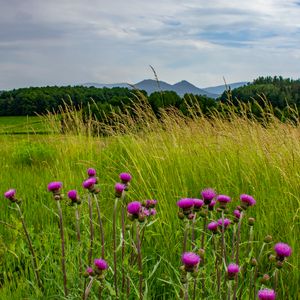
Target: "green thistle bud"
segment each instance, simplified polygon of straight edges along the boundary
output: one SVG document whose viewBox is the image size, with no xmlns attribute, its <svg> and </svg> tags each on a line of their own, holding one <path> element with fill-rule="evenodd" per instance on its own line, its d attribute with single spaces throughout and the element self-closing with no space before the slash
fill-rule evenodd
<svg viewBox="0 0 300 300">
<path fill-rule="evenodd" d="M 264 242 L 267 243 L 271 243 L 272 241 L 272 236 L 271 235 L 267 235 L 264 239 Z"/>
</svg>

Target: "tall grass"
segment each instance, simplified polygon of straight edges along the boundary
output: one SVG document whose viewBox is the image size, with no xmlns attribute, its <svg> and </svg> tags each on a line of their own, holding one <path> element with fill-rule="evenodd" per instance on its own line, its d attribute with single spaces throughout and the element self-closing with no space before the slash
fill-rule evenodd
<svg viewBox="0 0 300 300">
<path fill-rule="evenodd" d="M 26 136 L 26 142 L 47 144 L 53 155 L 37 155 L 33 163 L 28 162 L 27 155 L 22 156 L 22 151 L 29 151 L 20 137 L 1 136 L 0 162 L 1 174 L 0 187 L 3 192 L 10 187 L 16 188 L 19 197 L 23 199 L 22 207 L 30 234 L 39 259 L 41 277 L 45 279 L 43 296 L 35 287 L 34 276 L 31 270 L 30 255 L 22 238 L 20 221 L 14 216 L 13 209 L 6 200 L 0 201 L 0 220 L 8 223 L 16 228 L 14 230 L 0 222 L 0 299 L 64 299 L 60 268 L 60 242 L 57 236 L 58 220 L 55 214 L 55 203 L 47 191 L 47 183 L 57 179 L 64 183 L 64 190 L 76 188 L 82 192 L 81 183 L 85 176 L 86 168 L 93 167 L 97 169 L 100 179 L 101 192 L 99 197 L 106 237 L 107 260 L 112 267 L 112 216 L 114 193 L 114 184 L 120 171 L 128 171 L 134 176 L 127 201 L 156 198 L 159 202 L 157 222 L 147 230 L 143 246 L 145 291 L 145 299 L 175 299 L 179 297 L 180 281 L 178 269 L 182 247 L 181 225 L 177 217 L 176 201 L 183 197 L 199 197 L 200 190 L 206 187 L 214 187 L 218 192 L 233 196 L 232 209 L 237 204 L 239 193 L 253 194 L 258 203 L 251 211 L 251 215 L 256 218 L 253 242 L 258 247 L 267 234 L 272 234 L 273 240 L 289 243 L 293 249 L 293 254 L 283 271 L 284 275 L 279 283 L 279 299 L 297 299 L 299 286 L 299 243 L 300 191 L 299 187 L 300 171 L 300 128 L 294 123 L 280 123 L 269 110 L 258 123 L 246 106 L 239 115 L 230 109 L 226 114 L 212 113 L 210 118 L 206 118 L 196 106 L 190 107 L 190 118 L 185 117 L 176 110 L 161 111 L 161 120 L 157 119 L 147 103 L 143 101 L 132 110 L 111 116 L 113 122 L 102 124 L 90 118 L 87 123 L 82 121 L 81 114 L 69 107 L 62 108 L 65 125 L 64 134 L 57 134 L 57 116 L 49 114 L 46 120 L 56 134 L 47 136 Z M 62 201 L 62 208 L 65 218 L 67 267 L 70 299 L 79 299 L 81 294 L 76 261 L 76 230 L 72 210 Z M 83 217 L 82 234 L 88 237 L 89 223 L 87 200 L 80 208 Z M 113 285 L 113 272 L 110 268 L 106 279 Z M 100 240 L 97 240 L 95 249 L 99 249 L 97 256 L 101 256 Z M 138 278 L 137 271 L 131 270 L 132 278 Z M 211 294 L 208 299 L 218 299 L 219 295 Z M 107 299 L 112 288 L 106 286 Z M 82 244 L 87 254 L 89 244 Z M 241 254 L 248 250 L 241 246 Z M 99 133 L 106 133 L 104 138 Z M 95 223 L 95 230 L 100 230 Z M 85 254 L 83 260 L 88 261 Z"/>
</svg>

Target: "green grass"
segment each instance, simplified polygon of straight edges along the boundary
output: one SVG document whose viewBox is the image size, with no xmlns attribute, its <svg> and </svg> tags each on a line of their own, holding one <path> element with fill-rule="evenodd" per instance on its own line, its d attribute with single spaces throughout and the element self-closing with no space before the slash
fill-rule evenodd
<svg viewBox="0 0 300 300">
<path fill-rule="evenodd" d="M 146 118 L 143 123 L 147 130 L 137 133 L 132 129 L 125 133 L 104 138 L 79 135 L 25 136 L 27 137 L 0 136 L 1 147 L 0 152 L 1 179 L 0 184 L 2 192 L 12 187 L 16 188 L 18 197 L 23 199 L 22 207 L 39 260 L 41 276 L 44 281 L 45 288 L 43 295 L 37 291 L 28 250 L 16 212 L 5 198 L 0 204 L 0 220 L 9 223 L 20 231 L 14 230 L 0 223 L 0 299 L 64 299 L 60 266 L 60 243 L 56 205 L 46 188 L 50 181 L 59 180 L 64 183 L 64 192 L 76 187 L 83 196 L 81 185 L 88 167 L 96 167 L 100 181 L 100 203 L 103 214 L 106 239 L 107 259 L 111 267 L 113 266 L 112 254 L 111 225 L 114 196 L 114 186 L 120 172 L 127 171 L 134 175 L 127 200 L 158 199 L 158 221 L 147 229 L 142 251 L 144 259 L 143 264 L 148 293 L 146 299 L 177 299 L 180 289 L 179 272 L 182 238 L 182 223 L 177 217 L 177 200 L 183 197 L 200 197 L 200 190 L 206 187 L 213 187 L 220 193 L 232 196 L 231 211 L 237 204 L 240 193 L 249 193 L 257 199 L 257 205 L 249 210 L 249 215 L 256 219 L 254 230 L 254 247 L 257 252 L 265 236 L 270 233 L 274 240 L 289 243 L 293 249 L 293 254 L 283 269 L 278 291 L 279 299 L 297 299 L 299 287 L 299 231 L 300 195 L 299 184 L 300 172 L 300 128 L 276 122 L 264 127 L 255 122 L 233 117 L 230 122 L 221 119 L 207 120 L 201 117 L 188 121 L 175 114 L 164 115 L 164 126 L 158 125 L 154 119 Z M 74 210 L 64 201 L 62 205 L 65 218 L 68 282 L 70 290 L 70 299 L 79 299 L 81 294 L 76 255 L 78 254 L 74 224 Z M 85 262 L 88 246 L 88 212 L 86 198 L 80 208 L 82 215 L 82 234 L 85 239 L 83 258 Z M 213 290 L 214 279 L 209 277 L 214 264 L 208 251 L 206 262 L 207 287 L 211 292 L 207 299 L 220 299 Z M 100 235 L 96 226 L 96 257 L 100 257 Z M 241 249 L 242 262 L 248 256 L 245 244 Z M 137 274 L 132 269 L 129 273 L 137 286 Z M 113 285 L 111 268 L 107 275 L 107 282 Z M 242 237 L 247 238 L 248 230 L 245 224 Z M 197 235 L 201 233 L 202 225 L 200 221 L 197 228 Z M 96 289 L 91 295 L 91 299 L 97 299 Z M 110 299 L 108 287 L 104 299 Z M 132 294 L 131 299 L 138 299 Z M 270 271 L 266 266 L 265 271 Z"/>
<path fill-rule="evenodd" d="M 45 123 L 41 117 L 37 116 L 1 116 L 0 119 L 0 134 L 40 134 L 49 133 L 49 127 Z"/>
</svg>

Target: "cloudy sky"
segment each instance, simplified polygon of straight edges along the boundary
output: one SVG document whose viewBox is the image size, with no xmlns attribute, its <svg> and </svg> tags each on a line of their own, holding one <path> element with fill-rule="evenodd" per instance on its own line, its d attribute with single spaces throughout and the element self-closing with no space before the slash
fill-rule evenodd
<svg viewBox="0 0 300 300">
<path fill-rule="evenodd" d="M 222 84 L 224 75 L 227 82 L 250 81 L 260 75 L 279 75 L 296 78 L 300 78 L 300 1 L 292 0 L 254 0 L 250 1 L 238 0 L 126 0 L 51 0 L 47 1 L 31 0 L 0 0 L 1 15 L 0 22 L 0 90 L 29 86 L 78 84 L 88 82 L 108 83 L 123 82 L 135 83 L 143 79 L 154 77 L 149 65 L 154 67 L 160 80 L 172 83 L 185 79 L 200 87 Z"/>
</svg>

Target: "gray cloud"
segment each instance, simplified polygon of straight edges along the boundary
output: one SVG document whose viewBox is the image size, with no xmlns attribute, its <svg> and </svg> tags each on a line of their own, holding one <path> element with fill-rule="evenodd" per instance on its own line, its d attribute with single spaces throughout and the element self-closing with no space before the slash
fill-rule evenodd
<svg viewBox="0 0 300 300">
<path fill-rule="evenodd" d="M 54 0 L 50 1 L 26 0 L 0 0 L 1 13 L 0 24 L 0 89 L 32 85 L 61 84 L 74 84 L 90 81 L 97 82 L 114 82 L 118 81 L 135 82 L 152 76 L 149 65 L 154 65 L 161 79 L 172 82 L 183 79 L 187 79 L 198 85 L 203 86 L 222 83 L 222 75 L 229 77 L 228 81 L 250 80 L 256 76 L 267 74 L 300 77 L 296 66 L 300 56 L 300 25 L 299 16 L 300 10 L 299 1 L 264 0 L 242 1 L 238 0 L 222 1 L 187 0 L 183 2 L 178 0 L 154 0 L 150 1 L 138 0 L 125 1 L 121 0 L 108 1 L 104 0 Z"/>
</svg>

